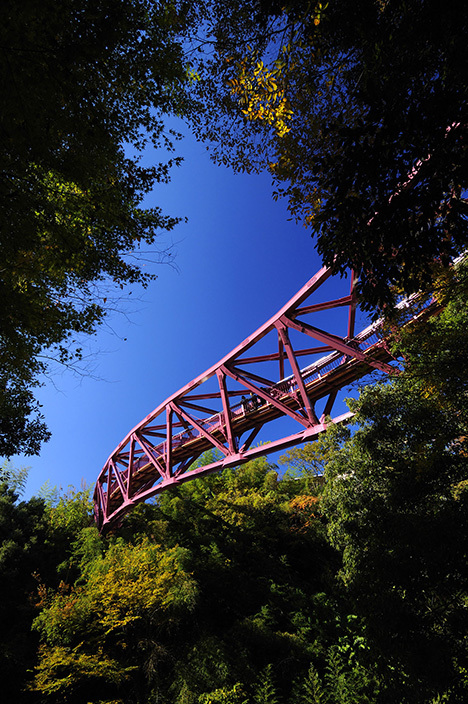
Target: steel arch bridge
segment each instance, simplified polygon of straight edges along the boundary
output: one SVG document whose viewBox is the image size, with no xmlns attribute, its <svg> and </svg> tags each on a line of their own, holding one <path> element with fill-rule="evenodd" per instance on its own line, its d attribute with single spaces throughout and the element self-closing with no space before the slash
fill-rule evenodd
<svg viewBox="0 0 468 704">
<path fill-rule="evenodd" d="M 331 275 L 331 270 L 324 267 L 313 276 L 279 312 L 216 364 L 168 398 L 129 432 L 109 457 L 99 475 L 94 492 L 94 508 L 97 525 L 104 533 L 117 527 L 126 513 L 136 504 L 146 500 L 173 486 L 224 468 L 237 466 L 251 459 L 317 438 L 331 424 L 349 420 L 351 412 L 331 417 L 337 394 L 343 387 L 376 370 L 392 375 L 396 370 L 382 331 L 383 321 L 379 320 L 355 334 L 356 309 L 355 276 L 351 273 L 349 294 L 340 298 L 320 300 L 320 289 Z M 296 432 L 269 443 L 254 447 L 253 442 L 265 425 L 281 417 L 292 419 Z M 313 325 L 322 313 L 335 309 L 347 311 L 343 337 Z M 414 295 L 398 306 L 408 308 L 408 319 L 435 311 L 436 304 L 433 300 L 422 310 Z M 214 461 L 204 466 L 193 464 L 206 450 L 216 450 Z M 323 410 L 316 411 L 318 403 Z"/>
</svg>

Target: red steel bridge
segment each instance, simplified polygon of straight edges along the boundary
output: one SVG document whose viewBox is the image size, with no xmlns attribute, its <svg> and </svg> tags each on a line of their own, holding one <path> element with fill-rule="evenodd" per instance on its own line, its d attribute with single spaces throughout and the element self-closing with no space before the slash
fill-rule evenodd
<svg viewBox="0 0 468 704">
<path fill-rule="evenodd" d="M 279 312 L 216 364 L 168 398 L 129 432 L 108 458 L 98 478 L 94 494 L 95 520 L 103 533 L 119 526 L 124 515 L 136 504 L 152 497 L 173 486 L 227 467 L 234 467 L 251 459 L 317 438 L 329 424 L 347 421 L 353 414 L 347 413 L 331 417 L 338 392 L 346 386 L 375 370 L 389 374 L 395 373 L 396 368 L 382 332 L 383 322 L 377 321 L 356 334 L 355 329 L 356 310 L 355 277 L 351 273 L 349 295 L 327 301 L 320 290 L 331 275 L 330 269 L 322 268 Z M 295 431 L 267 444 L 253 445 L 259 433 L 267 424 L 286 416 Z M 317 319 L 328 321 L 334 309 L 343 309 L 340 316 L 345 328 L 342 336 L 317 327 Z M 414 296 L 398 305 L 408 309 L 407 319 L 434 312 L 436 305 L 434 301 L 422 308 Z M 208 450 L 215 450 L 215 460 L 204 466 L 198 466 L 195 461 Z"/>
</svg>

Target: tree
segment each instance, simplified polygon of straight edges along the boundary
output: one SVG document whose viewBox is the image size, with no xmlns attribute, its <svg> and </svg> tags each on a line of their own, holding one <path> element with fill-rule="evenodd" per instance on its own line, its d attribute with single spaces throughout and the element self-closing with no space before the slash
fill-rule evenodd
<svg viewBox="0 0 468 704">
<path fill-rule="evenodd" d="M 7 533 L 0 555 L 7 558 L 10 542 L 18 543 L 8 555 L 15 556 L 18 575 L 10 570 L 2 587 L 3 609 L 16 627 L 15 638 L 9 638 L 2 653 L 9 653 L 20 632 L 26 646 L 14 674 L 12 699 L 16 701 L 118 703 L 160 702 L 164 704 L 249 704 L 254 701 L 313 702 L 314 690 L 322 691 L 324 700 L 343 704 L 354 701 L 373 702 L 378 688 L 372 661 L 366 668 L 360 662 L 360 652 L 372 653 L 363 635 L 363 619 L 351 614 L 335 587 L 339 556 L 327 543 L 323 516 L 313 516 L 305 502 L 310 472 L 281 480 L 265 458 L 191 482 L 164 493 L 157 502 L 138 506 L 127 518 L 118 534 L 103 539 L 90 521 L 88 492 L 74 491 L 25 504 L 0 503 L 0 517 L 8 514 Z M 20 611 L 28 616 L 23 622 L 17 617 Z"/>
<path fill-rule="evenodd" d="M 273 669 L 271 664 L 268 664 L 260 674 L 258 683 L 255 688 L 253 700 L 255 704 L 278 704 L 279 701 L 277 697 L 273 680 Z"/>
<path fill-rule="evenodd" d="M 297 691 L 295 700 L 303 704 L 372 704 L 378 701 L 379 690 L 377 681 L 371 672 L 367 671 L 357 663 L 348 661 L 344 652 L 339 652 L 339 648 L 331 647 L 327 654 L 327 660 L 323 679 L 312 664 L 306 676 L 300 684 Z"/>
<path fill-rule="evenodd" d="M 3 57 L 0 80 L 4 100 L 0 124 L 2 143 L 0 151 L 0 242 L 2 248 L 0 334 L 0 455 L 34 454 L 49 436 L 33 393 L 48 356 L 68 365 L 80 355 L 76 338 L 94 331 L 105 315 L 108 285 L 146 284 L 150 278 L 127 254 L 138 256 L 139 247 L 154 244 L 159 232 L 173 229 L 179 218 L 165 216 L 158 207 L 142 208 L 142 201 L 156 183 L 168 181 L 170 166 L 179 162 L 177 157 L 147 168 L 139 165 L 139 153 L 147 143 L 172 150 L 175 136 L 164 128 L 164 116 L 173 113 L 183 114 L 190 108 L 186 92 L 186 69 L 180 38 L 191 19 L 188 6 L 175 0 L 145 0 L 89 2 L 74 0 L 17 3 L 7 0 L 0 9 L 0 42 Z M 164 246 L 155 257 L 164 257 Z"/>
<path fill-rule="evenodd" d="M 213 701 L 242 699 L 244 692 L 253 697 L 269 696 L 269 686 L 263 676 L 265 669 L 272 662 L 279 700 L 287 701 L 294 678 L 307 670 L 311 657 L 320 661 L 326 642 L 336 637 L 336 604 L 330 588 L 331 577 L 337 564 L 335 552 L 326 544 L 324 526 L 319 518 L 312 519 L 310 509 L 295 502 L 296 495 L 305 496 L 308 477 L 281 480 L 264 457 L 232 470 L 228 470 L 187 483 L 170 492 L 164 492 L 154 506 L 138 506 L 128 516 L 122 530 L 143 532 L 168 546 L 179 545 L 190 552 L 189 567 L 198 584 L 199 596 L 195 610 L 177 632 L 173 632 L 166 649 L 173 659 L 172 669 L 165 672 L 166 683 L 161 682 L 161 692 L 170 691 L 169 702 L 200 702 L 212 696 Z"/>
<path fill-rule="evenodd" d="M 215 51 L 213 58 L 198 68 L 200 92 L 212 109 L 199 116 L 198 131 L 215 144 L 214 158 L 239 170 L 268 168 L 277 187 L 276 194 L 287 196 L 292 215 L 312 227 L 323 262 L 339 273 L 350 267 L 360 276 L 358 287 L 368 309 L 394 302 L 394 286 L 410 294 L 431 282 L 431 264 L 437 257 L 446 264 L 467 245 L 467 205 L 464 195 L 468 185 L 466 104 L 468 85 L 466 72 L 468 15 L 467 5 L 455 0 L 442 9 L 436 0 L 358 0 L 352 3 L 249 0 L 238 4 L 227 0 L 212 10 L 210 29 Z"/>
<path fill-rule="evenodd" d="M 45 603 L 33 626 L 41 633 L 43 644 L 31 689 L 46 701 L 79 702 L 93 690 L 93 697 L 118 697 L 124 684 L 133 697 L 138 697 L 139 678 L 143 677 L 141 660 L 150 640 L 159 658 L 164 650 L 158 643 L 158 635 L 173 628 L 185 610 L 191 611 L 196 597 L 196 584 L 184 568 L 186 556 L 181 548 L 165 549 L 144 539 L 133 545 L 118 541 L 109 546 L 103 555 L 98 553 L 82 565 L 83 569 L 79 583 L 73 586 L 62 582 L 55 592 L 45 593 Z"/>
<path fill-rule="evenodd" d="M 46 573 L 51 564 L 50 553 L 47 544 L 48 533 L 43 501 L 34 498 L 27 502 L 19 501 L 18 494 L 11 487 L 21 485 L 23 479 L 22 472 L 9 467 L 0 472 L 0 621 L 2 625 L 0 637 L 0 675 L 3 681 L 3 697 L 8 701 L 22 702 L 26 700 L 22 691 L 27 675 L 27 671 L 34 665 L 38 639 L 30 631 L 35 612 L 30 596 L 36 591 L 39 571 Z"/>
<path fill-rule="evenodd" d="M 327 545 L 324 524 L 304 503 L 308 476 L 282 480 L 263 457 L 234 470 L 227 470 L 182 485 L 128 514 L 117 536 L 104 539 L 87 522 L 85 493 L 70 493 L 47 504 L 46 515 L 51 533 L 60 548 L 56 574 L 39 582 L 39 610 L 34 625 L 42 640 L 30 693 L 43 701 L 91 701 L 113 697 L 116 701 L 202 704 L 209 701 L 243 704 L 269 690 L 262 674 L 271 662 L 280 701 L 287 701 L 295 678 L 304 675 L 312 659 L 320 664 L 331 641 L 344 630 L 337 626 L 336 598 L 329 591 L 338 562 L 336 553 Z"/>
<path fill-rule="evenodd" d="M 466 619 L 468 536 L 467 510 L 468 462 L 467 394 L 468 374 L 466 355 L 468 320 L 466 305 L 467 280 L 466 267 L 459 267 L 452 282 L 439 289 L 451 297 L 440 315 L 403 330 L 395 340 L 395 346 L 406 358 L 406 369 L 391 382 L 366 388 L 352 405 L 359 427 L 353 435 L 342 430 L 332 441 L 335 450 L 326 467 L 325 499 L 322 507 L 328 517 L 331 540 L 343 553 L 341 579 L 357 610 L 365 618 L 367 636 L 386 675 L 388 701 L 426 702 L 435 696 L 448 696 L 452 702 L 466 699 Z"/>
</svg>

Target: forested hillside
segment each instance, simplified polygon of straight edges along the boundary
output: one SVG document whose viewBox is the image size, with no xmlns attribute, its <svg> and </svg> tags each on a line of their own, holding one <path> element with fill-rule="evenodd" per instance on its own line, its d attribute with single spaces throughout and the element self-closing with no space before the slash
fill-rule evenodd
<svg viewBox="0 0 468 704">
<path fill-rule="evenodd" d="M 468 547 L 467 376 L 468 310 L 466 306 L 467 276 L 463 267 L 438 279 L 437 294 L 445 308 L 438 316 L 393 335 L 394 352 L 405 360 L 404 371 L 389 382 L 365 386 L 351 406 L 357 415 L 355 429 L 335 427 L 314 444 L 289 451 L 278 468 L 263 459 L 166 491 L 155 503 L 137 506 L 115 534 L 103 540 L 93 524 L 88 492 L 75 490 L 21 503 L 17 494 L 24 476 L 5 467 L 0 508 L 2 617 L 1 670 L 6 701 L 103 704 L 159 702 L 179 704 L 240 703 L 463 702 L 467 694 L 467 566 Z"/>
</svg>

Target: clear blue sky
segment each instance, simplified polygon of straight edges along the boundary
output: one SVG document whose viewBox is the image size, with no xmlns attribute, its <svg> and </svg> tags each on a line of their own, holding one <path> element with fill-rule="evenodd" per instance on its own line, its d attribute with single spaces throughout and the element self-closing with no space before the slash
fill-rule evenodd
<svg viewBox="0 0 468 704">
<path fill-rule="evenodd" d="M 188 224 L 181 224 L 163 241 L 174 244 L 175 268 L 165 265 L 149 266 L 159 277 L 147 290 L 134 290 L 127 303 L 122 303 L 129 315 L 112 314 L 108 323 L 91 342 L 93 374 L 79 379 L 68 372 L 55 374 L 38 393 L 52 437 L 43 447 L 40 457 L 14 458 L 14 464 L 31 467 L 26 496 L 34 494 L 47 482 L 65 489 L 68 485 L 93 484 L 107 457 L 129 430 L 167 397 L 216 362 L 273 315 L 321 266 L 309 231 L 289 220 L 285 202 L 274 202 L 269 176 L 239 176 L 211 163 L 205 147 L 188 136 L 178 146 L 177 152 L 184 156 L 184 164 L 174 171 L 170 185 L 158 186 L 147 203 L 159 206 L 168 214 L 188 216 Z M 343 291 L 343 282 L 335 284 Z"/>
</svg>

